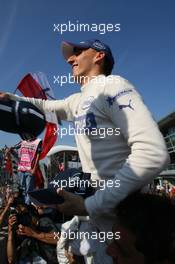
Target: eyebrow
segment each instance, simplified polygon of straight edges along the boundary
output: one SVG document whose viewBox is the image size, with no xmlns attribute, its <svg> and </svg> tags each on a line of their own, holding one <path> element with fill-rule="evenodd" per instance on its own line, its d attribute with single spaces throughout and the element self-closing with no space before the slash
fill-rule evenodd
<svg viewBox="0 0 175 264">
<path fill-rule="evenodd" d="M 84 48 L 74 47 L 73 50 L 73 52 L 81 51 L 85 49 Z"/>
<path fill-rule="evenodd" d="M 73 50 L 74 53 L 79 52 L 85 51 L 86 50 L 90 48 L 83 48 L 79 47 L 81 48 L 77 47 L 74 47 Z"/>
</svg>

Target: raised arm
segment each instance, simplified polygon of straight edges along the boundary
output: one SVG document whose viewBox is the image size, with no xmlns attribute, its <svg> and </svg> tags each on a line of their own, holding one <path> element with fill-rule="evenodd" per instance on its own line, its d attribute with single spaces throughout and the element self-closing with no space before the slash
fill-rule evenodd
<svg viewBox="0 0 175 264">
<path fill-rule="evenodd" d="M 37 107 L 43 112 L 55 112 L 59 119 L 64 120 L 72 121 L 73 117 L 73 114 L 71 109 L 70 106 L 75 99 L 81 95 L 78 93 L 70 96 L 63 100 L 47 100 L 32 98 L 26 97 L 22 97 L 9 93 L 0 92 L 0 100 L 6 100 L 25 101 L 29 102 L 33 104 Z"/>
</svg>

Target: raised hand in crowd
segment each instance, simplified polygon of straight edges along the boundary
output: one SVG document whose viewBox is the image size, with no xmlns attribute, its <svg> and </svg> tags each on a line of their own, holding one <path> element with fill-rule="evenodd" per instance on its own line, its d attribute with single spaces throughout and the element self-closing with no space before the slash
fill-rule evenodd
<svg viewBox="0 0 175 264">
<path fill-rule="evenodd" d="M 3 211 L 1 212 L 0 217 L 0 226 L 2 224 L 5 218 L 5 216 L 11 205 L 14 201 L 14 196 L 11 194 L 8 198 L 7 203 Z"/>
</svg>

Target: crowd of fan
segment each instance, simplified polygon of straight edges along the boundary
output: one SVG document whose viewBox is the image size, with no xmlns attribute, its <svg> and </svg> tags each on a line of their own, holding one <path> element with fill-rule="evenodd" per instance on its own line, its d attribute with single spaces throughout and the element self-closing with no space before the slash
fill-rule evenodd
<svg viewBox="0 0 175 264">
<path fill-rule="evenodd" d="M 157 179 L 151 184 L 150 184 L 144 188 L 144 192 L 161 196 L 165 196 L 171 199 L 172 203 L 174 203 L 175 205 L 175 186 L 169 181 L 165 179 Z"/>
<path fill-rule="evenodd" d="M 57 263 L 56 248 L 57 241 L 54 238 L 54 232 L 58 232 L 62 219 L 60 214 L 55 210 L 51 208 L 47 208 L 36 206 L 33 204 L 29 205 L 25 204 L 23 196 L 21 190 L 17 186 L 13 186 L 11 192 L 9 192 L 9 185 L 6 189 L 6 193 L 4 203 L 4 207 L 1 209 L 0 220 L 1 227 L 9 225 L 8 226 L 7 253 L 8 263 Z"/>
<path fill-rule="evenodd" d="M 112 228 L 114 233 L 116 228 L 121 231 L 121 239 L 113 242 L 109 244 L 107 251 L 113 258 L 113 263 L 126 264 L 143 264 L 141 263 L 152 264 L 158 263 L 165 264 L 170 264 L 175 263 L 175 245 L 174 241 L 175 237 L 175 209 L 171 200 L 165 196 L 152 194 L 138 193 L 134 193 L 120 203 L 116 210 L 120 222 Z M 61 230 L 61 225 L 65 222 L 70 220 L 73 216 L 68 218 L 59 213 L 56 209 L 51 207 L 37 206 L 33 204 L 29 205 L 25 204 L 22 192 L 17 185 L 3 187 L 1 190 L 1 195 L 4 199 L 0 214 L 0 227 L 8 226 L 7 253 L 8 263 L 40 263 L 44 264 L 47 263 L 51 264 L 58 263 L 85 263 L 83 257 L 74 255 L 66 249 L 62 253 L 64 256 L 62 262 L 58 262 L 58 255 L 60 256 L 57 245 L 59 238 L 58 234 Z M 134 242 L 134 251 L 132 247 L 133 240 Z M 131 233 L 134 240 L 129 237 Z M 126 246 L 129 240 L 129 246 Z"/>
<path fill-rule="evenodd" d="M 163 181 L 161 185 L 159 181 L 153 183 L 145 187 L 144 193 L 136 193 L 130 196 L 120 203 L 116 210 L 119 221 L 117 224 L 116 230 L 121 230 L 121 236 L 120 241 L 110 242 L 107 248 L 108 253 L 113 259 L 113 263 L 122 264 L 159 264 L 170 264 L 175 263 L 174 245 L 175 231 L 175 211 L 174 207 L 175 201 L 175 188 L 168 181 Z M 32 203 L 26 205 L 24 194 L 17 183 L 11 184 L 0 187 L 0 229 L 8 225 L 8 233 L 6 249 L 7 259 L 8 263 L 31 264 L 29 263 L 40 264 L 52 264 L 56 263 L 65 264 L 103 263 L 99 257 L 99 262 L 95 260 L 88 261 L 87 257 L 74 254 L 66 245 L 63 250 L 57 245 L 62 231 L 62 227 L 64 223 L 73 223 L 75 216 L 68 217 L 62 214 L 54 207 L 38 206 Z M 127 238 L 125 241 L 125 232 L 123 233 L 123 228 L 126 232 L 128 238 L 130 233 L 135 235 L 134 251 L 131 244 L 132 239 L 129 238 L 129 247 L 127 247 Z M 98 250 L 105 250 L 99 243 Z M 125 246 L 129 250 L 126 253 Z M 70 224 L 67 228 L 72 228 Z M 98 254 L 102 258 L 103 254 Z M 112 229 L 115 230 L 115 225 Z"/>
</svg>

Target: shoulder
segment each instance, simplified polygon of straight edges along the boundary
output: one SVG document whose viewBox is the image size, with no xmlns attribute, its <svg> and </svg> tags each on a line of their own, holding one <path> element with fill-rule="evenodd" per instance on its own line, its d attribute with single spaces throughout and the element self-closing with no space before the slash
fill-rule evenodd
<svg viewBox="0 0 175 264">
<path fill-rule="evenodd" d="M 108 101 L 108 99 L 117 101 L 120 98 L 124 96 L 134 94 L 138 94 L 135 88 L 129 81 L 122 77 L 118 75 L 110 75 L 106 77 L 105 76 L 105 81 L 103 91 L 104 99 Z"/>
<path fill-rule="evenodd" d="M 113 96 L 117 94 L 117 92 L 119 96 L 123 94 L 123 93 L 135 91 L 135 88 L 129 81 L 122 77 L 118 75 L 110 75 L 106 77 L 105 85 L 104 90 L 105 93 L 113 95 Z"/>
<path fill-rule="evenodd" d="M 126 101 L 133 99 L 141 100 L 142 102 L 142 98 L 140 94 L 138 93 L 133 84 L 132 84 L 127 80 L 124 78 L 120 76 L 115 75 L 111 75 L 106 77 L 106 83 L 105 83 L 103 95 L 104 95 L 104 104 L 106 107 L 110 107 L 116 104 L 120 103 L 124 103 L 126 99 Z"/>
</svg>

